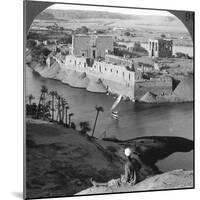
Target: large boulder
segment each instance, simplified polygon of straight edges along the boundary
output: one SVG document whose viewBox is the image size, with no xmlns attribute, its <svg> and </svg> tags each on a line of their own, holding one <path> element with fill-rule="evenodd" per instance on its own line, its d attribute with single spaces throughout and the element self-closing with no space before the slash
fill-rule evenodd
<svg viewBox="0 0 200 200">
<path fill-rule="evenodd" d="M 193 90 L 193 78 L 186 78 L 188 79 L 183 79 L 178 85 L 175 89 L 173 93 L 173 96 L 177 97 L 179 99 L 186 101 L 193 101 L 193 95 L 194 97 Z"/>
<path fill-rule="evenodd" d="M 150 103 L 154 103 L 158 100 L 156 100 L 156 95 L 151 92 L 147 92 L 144 96 L 141 97 L 140 102 Z"/>
<path fill-rule="evenodd" d="M 106 86 L 102 83 L 101 79 L 96 80 L 92 79 L 90 79 L 90 80 L 87 87 L 87 91 L 99 93 L 106 93 L 107 91 L 107 90 Z"/>
</svg>

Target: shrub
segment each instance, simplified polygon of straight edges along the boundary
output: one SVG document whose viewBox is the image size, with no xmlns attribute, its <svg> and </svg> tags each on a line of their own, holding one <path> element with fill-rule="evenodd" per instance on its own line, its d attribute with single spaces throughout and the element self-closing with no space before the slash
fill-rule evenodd
<svg viewBox="0 0 200 200">
<path fill-rule="evenodd" d="M 130 36 L 132 34 L 129 32 L 125 32 L 124 35 L 126 36 Z"/>
<path fill-rule="evenodd" d="M 50 50 L 44 47 L 44 45 L 40 45 L 36 47 L 35 47 L 32 52 L 32 56 L 33 60 L 36 60 L 34 61 L 41 63 L 39 64 L 44 65 L 46 64 L 46 60 L 47 56 L 52 52 Z"/>
<path fill-rule="evenodd" d="M 187 54 L 180 52 L 176 52 L 176 57 L 179 58 L 183 58 L 190 59 L 191 57 Z"/>
<path fill-rule="evenodd" d="M 87 34 L 89 30 L 86 26 L 82 26 L 81 28 L 77 28 L 75 31 L 76 34 Z"/>
<path fill-rule="evenodd" d="M 37 44 L 33 39 L 29 39 L 28 41 L 27 39 L 26 47 L 30 49 L 33 49 Z"/>
<path fill-rule="evenodd" d="M 129 49 L 132 51 L 130 52 L 138 52 L 148 54 L 148 51 L 144 48 L 143 48 L 139 42 L 135 42 L 133 47 Z"/>
<path fill-rule="evenodd" d="M 80 124 L 79 124 L 81 129 L 80 132 L 80 133 L 85 135 L 86 133 L 87 135 L 87 131 L 88 133 L 91 129 L 88 121 L 83 121 L 85 122 L 80 122 Z"/>
<path fill-rule="evenodd" d="M 166 35 L 165 34 L 161 34 L 162 39 L 163 38 L 166 38 Z"/>
</svg>

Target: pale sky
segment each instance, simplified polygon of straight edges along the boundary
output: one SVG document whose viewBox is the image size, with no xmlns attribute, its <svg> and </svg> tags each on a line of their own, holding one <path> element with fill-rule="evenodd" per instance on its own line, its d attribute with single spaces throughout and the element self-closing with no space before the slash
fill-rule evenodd
<svg viewBox="0 0 200 200">
<path fill-rule="evenodd" d="M 49 9 L 53 9 L 70 10 L 77 10 L 94 11 L 105 11 L 124 14 L 142 15 L 154 15 L 171 16 L 175 16 L 173 15 L 167 11 L 154 10 L 138 9 L 119 8 L 108 7 L 90 6 L 75 5 L 63 4 L 56 4 L 49 7 L 47 8 Z"/>
</svg>

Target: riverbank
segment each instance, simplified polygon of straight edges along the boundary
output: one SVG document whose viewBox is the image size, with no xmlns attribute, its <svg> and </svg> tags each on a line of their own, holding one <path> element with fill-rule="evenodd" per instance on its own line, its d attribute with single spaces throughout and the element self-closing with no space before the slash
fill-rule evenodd
<svg viewBox="0 0 200 200">
<path fill-rule="evenodd" d="M 156 92 L 155 94 L 153 94 L 156 98 L 150 98 L 146 99 L 149 94 L 146 94 L 150 88 L 138 83 L 134 88 L 128 87 L 122 84 L 114 82 L 114 81 L 106 79 L 100 79 L 85 72 L 82 72 L 71 69 L 72 68 L 63 69 L 62 65 L 56 61 L 49 67 L 45 66 L 41 66 L 38 62 L 31 62 L 29 57 L 29 66 L 35 71 L 39 73 L 42 77 L 52 79 L 58 80 L 65 84 L 67 84 L 75 88 L 82 88 L 88 91 L 96 93 L 108 93 L 116 95 L 122 95 L 124 99 L 130 99 L 134 101 L 149 103 L 174 103 L 193 102 L 193 77 L 184 78 L 174 91 L 170 93 L 168 92 L 164 95 L 156 95 L 157 91 L 157 90 L 161 90 L 160 87 L 156 87 L 156 86 L 152 88 L 153 92 Z M 167 86 L 163 91 L 167 90 Z M 110 87 L 106 87 L 107 84 Z"/>
<path fill-rule="evenodd" d="M 193 85 L 193 78 L 186 78 L 180 81 L 180 82 L 174 90 L 173 92 L 167 95 L 157 95 L 151 92 L 147 92 L 144 96 L 143 95 L 139 101 L 139 102 L 150 103 L 181 103 L 192 102 L 194 101 L 194 97 L 193 90 L 194 92 Z"/>
<path fill-rule="evenodd" d="M 119 178 L 124 171 L 123 167 L 125 159 L 123 152 L 124 147 L 128 146 L 136 152 L 135 157 L 141 165 L 139 172 L 139 180 L 141 181 L 160 172 L 156 165 L 157 161 L 161 160 L 175 152 L 190 152 L 193 148 L 193 141 L 178 137 L 142 137 L 123 141 L 109 138 L 102 140 L 84 135 L 75 130 L 67 128 L 57 124 L 39 120 L 27 119 L 26 124 L 27 138 L 27 149 L 26 153 L 27 169 L 26 173 L 27 179 L 27 197 L 30 198 L 46 197 L 65 196 L 71 196 L 90 187 L 91 186 L 90 179 L 92 177 L 98 181 L 108 181 L 114 178 Z"/>
<path fill-rule="evenodd" d="M 110 93 L 116 95 L 121 95 L 126 99 L 128 98 L 134 101 L 134 87 L 130 86 L 131 87 L 128 87 L 124 84 L 116 82 L 112 80 L 107 79 L 103 77 L 99 78 L 99 76 L 92 73 L 87 73 L 83 71 L 81 71 L 75 70 L 71 68 L 65 68 L 67 67 L 63 64 L 62 64 L 57 61 L 55 61 L 50 67 L 45 66 L 41 66 L 39 63 L 34 62 L 30 62 L 29 65 L 33 70 L 39 73 L 42 77 L 47 78 L 58 80 L 65 84 L 67 84 L 75 88 L 83 88 L 90 92 L 99 93 Z"/>
</svg>

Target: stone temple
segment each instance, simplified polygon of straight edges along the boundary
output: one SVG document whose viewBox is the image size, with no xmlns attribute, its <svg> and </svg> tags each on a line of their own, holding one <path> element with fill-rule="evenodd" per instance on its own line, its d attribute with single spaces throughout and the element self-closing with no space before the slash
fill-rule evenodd
<svg viewBox="0 0 200 200">
<path fill-rule="evenodd" d="M 112 53 L 113 49 L 113 41 L 112 36 L 106 35 L 89 35 L 79 34 L 77 35 L 73 35 L 72 38 L 72 55 L 77 56 L 81 56 L 93 58 L 105 58 L 105 56 L 106 52 L 111 51 Z"/>
<path fill-rule="evenodd" d="M 165 39 L 161 38 L 159 39 L 150 39 L 148 45 L 149 43 L 149 48 L 148 48 L 149 53 L 149 57 L 156 58 L 156 57 L 167 58 L 172 57 L 172 50 L 173 44 L 172 40 L 168 39 Z"/>
</svg>

